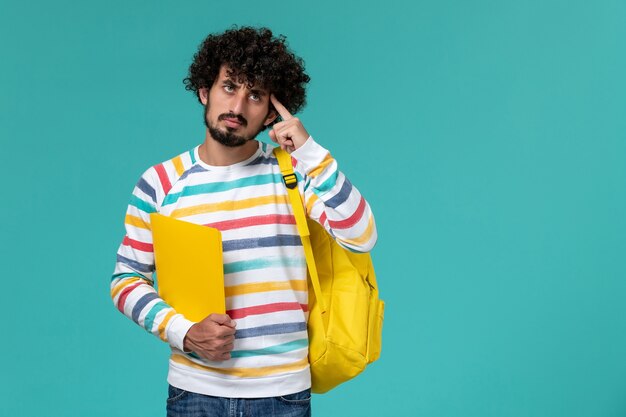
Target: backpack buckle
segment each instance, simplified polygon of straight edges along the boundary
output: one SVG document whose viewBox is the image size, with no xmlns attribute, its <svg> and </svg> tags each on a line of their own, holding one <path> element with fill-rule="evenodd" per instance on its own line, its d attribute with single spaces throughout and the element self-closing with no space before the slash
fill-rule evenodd
<svg viewBox="0 0 626 417">
<path fill-rule="evenodd" d="M 284 181 L 286 187 L 290 189 L 292 189 L 296 187 L 297 183 L 297 178 L 295 174 L 296 173 L 290 173 L 292 174 L 283 175 L 283 183 Z"/>
</svg>

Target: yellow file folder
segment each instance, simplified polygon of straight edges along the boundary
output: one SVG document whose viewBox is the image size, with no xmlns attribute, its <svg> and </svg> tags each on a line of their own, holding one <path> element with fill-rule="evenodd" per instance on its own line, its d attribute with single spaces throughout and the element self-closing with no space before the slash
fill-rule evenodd
<svg viewBox="0 0 626 417">
<path fill-rule="evenodd" d="M 225 313 L 225 299 L 221 233 L 218 229 L 186 222 L 156 213 L 150 214 L 152 229 L 156 270 L 159 296 L 172 307 L 191 321 L 199 322 L 211 313 Z"/>
</svg>

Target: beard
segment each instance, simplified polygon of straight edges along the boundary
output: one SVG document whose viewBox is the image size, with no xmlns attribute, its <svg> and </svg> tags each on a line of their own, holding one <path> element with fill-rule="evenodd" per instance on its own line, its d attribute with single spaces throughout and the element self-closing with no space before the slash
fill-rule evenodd
<svg viewBox="0 0 626 417">
<path fill-rule="evenodd" d="M 263 124 L 252 134 L 248 136 L 239 135 L 234 133 L 235 129 L 226 126 L 226 130 L 222 130 L 215 124 L 214 124 L 208 119 L 209 103 L 206 104 L 204 115 L 204 122 L 212 138 L 222 145 L 229 147 L 237 147 L 245 145 L 249 141 L 255 139 L 256 137 L 264 128 Z M 218 116 L 218 121 L 228 118 L 236 119 L 240 122 L 242 127 L 245 127 L 249 124 L 243 116 L 230 113 L 226 113 Z"/>
</svg>

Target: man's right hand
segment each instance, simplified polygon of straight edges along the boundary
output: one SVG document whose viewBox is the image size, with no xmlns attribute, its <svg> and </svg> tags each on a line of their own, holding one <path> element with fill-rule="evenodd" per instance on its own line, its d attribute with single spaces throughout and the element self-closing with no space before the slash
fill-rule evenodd
<svg viewBox="0 0 626 417">
<path fill-rule="evenodd" d="M 214 312 L 200 322 L 196 323 L 190 328 L 185 337 L 183 342 L 185 351 L 192 351 L 200 356 L 213 361 L 223 361 L 231 358 L 230 352 L 233 348 L 236 322 L 225 314 L 216 314 Z"/>
</svg>

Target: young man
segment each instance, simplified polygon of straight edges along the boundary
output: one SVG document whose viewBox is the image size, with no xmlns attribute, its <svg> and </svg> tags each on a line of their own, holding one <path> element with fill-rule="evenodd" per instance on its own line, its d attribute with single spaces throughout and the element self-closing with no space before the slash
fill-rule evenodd
<svg viewBox="0 0 626 417">
<path fill-rule="evenodd" d="M 118 309 L 138 324 L 171 345 L 169 373 L 168 416 L 283 415 L 310 416 L 310 375 L 308 362 L 307 313 L 307 265 L 292 210 L 272 147 L 255 140 L 258 133 L 271 125 L 270 138 L 290 153 L 308 216 L 318 222 L 343 246 L 353 251 L 368 252 L 376 242 L 376 228 L 369 205 L 341 172 L 327 150 L 312 138 L 299 120 L 293 116 L 305 103 L 305 84 L 309 81 L 301 60 L 286 48 L 284 37 L 274 37 L 270 30 L 246 27 L 208 36 L 196 54 L 185 82 L 188 90 L 194 91 L 204 107 L 205 139 L 201 145 L 148 169 L 136 185 L 126 215 L 126 235 L 119 249 L 111 287 L 112 300 Z M 196 324 L 190 321 L 159 298 L 153 286 L 154 260 L 149 215 L 152 211 L 185 221 L 217 228 L 222 232 L 224 272 L 227 314 L 212 314 Z"/>
</svg>

